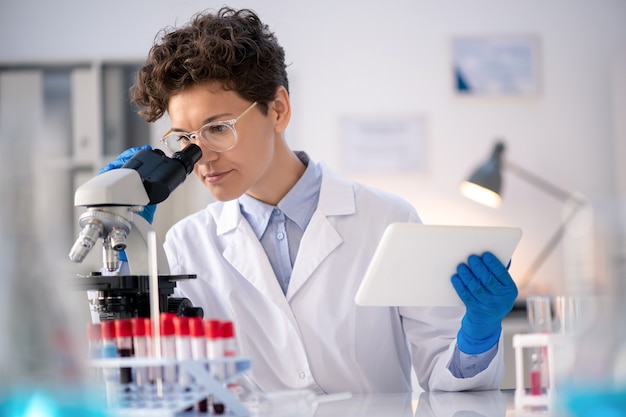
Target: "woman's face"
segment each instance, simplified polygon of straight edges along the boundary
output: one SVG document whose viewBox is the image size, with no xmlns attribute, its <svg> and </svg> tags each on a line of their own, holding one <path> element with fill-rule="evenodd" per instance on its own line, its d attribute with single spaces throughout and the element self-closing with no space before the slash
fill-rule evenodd
<svg viewBox="0 0 626 417">
<path fill-rule="evenodd" d="M 277 135 L 283 128 L 276 123 L 272 102 L 270 103 L 268 114 L 264 115 L 259 105 L 252 108 L 238 120 L 234 127 L 237 133 L 237 144 L 231 149 L 224 152 L 216 152 L 210 149 L 199 140 L 198 144 L 202 150 L 202 158 L 195 164 L 194 173 L 210 191 L 217 200 L 222 201 L 232 200 L 251 190 L 264 188 L 263 180 L 270 177 L 269 173 L 274 158 Z M 194 132 L 207 123 L 235 119 L 245 111 L 252 103 L 243 99 L 233 91 L 226 91 L 210 85 L 195 85 L 170 98 L 168 105 L 168 111 L 172 124 L 172 129 L 179 132 Z"/>
</svg>

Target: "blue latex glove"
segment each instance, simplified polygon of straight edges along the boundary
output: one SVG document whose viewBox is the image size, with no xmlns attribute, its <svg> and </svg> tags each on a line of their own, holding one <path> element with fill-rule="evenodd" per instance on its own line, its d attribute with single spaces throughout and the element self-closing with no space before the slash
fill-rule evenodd
<svg viewBox="0 0 626 417">
<path fill-rule="evenodd" d="M 117 158 L 99 170 L 98 175 L 111 170 L 120 168 L 138 152 L 145 149 L 152 149 L 150 145 L 146 145 L 138 147 L 130 148 L 121 153 Z M 143 206 L 142 210 L 137 212 L 137 214 L 144 218 L 148 223 L 152 224 L 154 217 L 156 209 L 156 205 Z"/>
<path fill-rule="evenodd" d="M 457 268 L 457 273 L 450 278 L 457 293 L 466 306 L 466 310 L 457 338 L 457 344 L 460 350 L 467 354 L 478 354 L 483 353 L 494 347 L 500 338 L 502 320 L 511 310 L 519 292 L 506 267 L 491 252 L 485 252 L 482 256 L 472 255 L 468 258 L 467 264 L 460 264 Z"/>
</svg>

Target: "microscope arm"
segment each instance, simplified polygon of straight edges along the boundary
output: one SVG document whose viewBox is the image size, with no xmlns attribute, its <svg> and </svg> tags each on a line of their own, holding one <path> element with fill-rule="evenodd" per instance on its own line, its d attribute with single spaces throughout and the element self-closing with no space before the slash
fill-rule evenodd
<svg viewBox="0 0 626 417">
<path fill-rule="evenodd" d="M 130 233 L 127 238 L 127 247 L 125 251 L 127 255 L 129 267 L 131 275 L 149 275 L 149 253 L 146 249 L 148 246 L 148 238 L 149 232 L 153 230 L 150 224 L 142 217 L 134 213 L 133 220 L 131 221 L 132 229 L 135 233 Z M 162 245 L 157 235 L 156 253 L 157 259 L 158 275 L 170 275 L 170 270 L 166 255 Z"/>
<path fill-rule="evenodd" d="M 136 170 L 127 168 L 121 168 L 105 172 L 90 179 L 76 190 L 74 201 L 75 206 L 97 207 L 98 206 L 143 206 L 148 204 L 150 199 L 145 189 L 140 175 Z"/>
</svg>

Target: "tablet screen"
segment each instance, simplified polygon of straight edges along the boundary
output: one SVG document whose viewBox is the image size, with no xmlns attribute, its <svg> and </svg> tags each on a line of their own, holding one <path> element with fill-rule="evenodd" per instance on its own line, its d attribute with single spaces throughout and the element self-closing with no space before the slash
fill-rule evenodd
<svg viewBox="0 0 626 417">
<path fill-rule="evenodd" d="M 468 257 L 473 254 L 479 255 L 490 250 L 504 265 L 508 263 L 522 235 L 521 229 L 513 227 L 431 225 L 412 223 L 394 223 L 387 227 L 379 243 L 355 298 L 357 304 L 367 306 L 464 306 L 449 280 L 455 274 L 458 264 L 466 262 Z"/>
</svg>

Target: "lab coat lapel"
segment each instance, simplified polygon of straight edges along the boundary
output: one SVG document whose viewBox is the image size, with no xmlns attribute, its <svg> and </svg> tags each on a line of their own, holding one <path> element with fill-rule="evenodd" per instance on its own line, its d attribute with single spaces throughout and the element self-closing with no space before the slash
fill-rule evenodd
<svg viewBox="0 0 626 417">
<path fill-rule="evenodd" d="M 318 205 L 302 238 L 286 296 L 288 302 L 300 288 L 310 279 L 321 264 L 343 241 L 343 237 L 337 232 L 330 219 L 334 216 L 354 214 L 356 209 L 354 191 L 351 184 L 341 179 L 322 163 L 322 183 Z"/>
<path fill-rule="evenodd" d="M 289 310 L 286 301 L 270 263 L 261 245 L 249 224 L 241 214 L 238 201 L 231 201 L 225 204 L 224 209 L 220 217 L 217 233 L 226 243 L 223 254 L 225 259 L 246 279 L 258 290 L 285 311 Z"/>
</svg>

